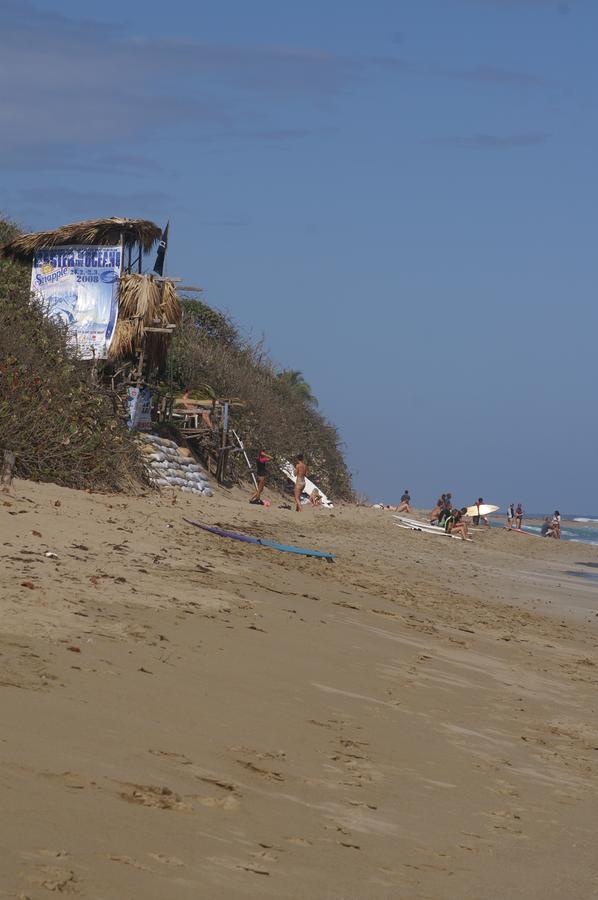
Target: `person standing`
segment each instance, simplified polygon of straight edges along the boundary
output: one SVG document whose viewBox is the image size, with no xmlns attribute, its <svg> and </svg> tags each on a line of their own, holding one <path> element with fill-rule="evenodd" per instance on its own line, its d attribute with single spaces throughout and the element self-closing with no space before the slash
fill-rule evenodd
<svg viewBox="0 0 598 900">
<path fill-rule="evenodd" d="M 507 510 L 507 523 L 505 527 L 509 530 L 512 530 L 515 517 L 515 508 L 514 503 L 509 503 Z"/>
<path fill-rule="evenodd" d="M 266 467 L 267 463 L 272 461 L 272 457 L 260 449 L 257 456 L 256 465 L 257 486 L 255 491 L 249 502 L 253 504 L 262 505 L 261 494 L 265 485 L 267 472 Z"/>
<path fill-rule="evenodd" d="M 524 511 L 521 503 L 519 502 L 515 511 L 515 524 L 516 530 L 522 530 L 522 520 L 524 515 Z"/>
<path fill-rule="evenodd" d="M 298 512 L 302 511 L 301 502 L 301 493 L 304 491 L 307 474 L 307 465 L 305 464 L 303 454 L 298 454 L 295 461 L 294 472 L 296 478 L 294 491 L 294 495 L 296 510 Z"/>
<path fill-rule="evenodd" d="M 482 520 L 486 527 L 490 527 L 487 517 L 480 514 L 480 508 L 484 502 L 482 497 L 479 497 L 475 503 L 477 510 L 477 514 L 473 518 L 473 526 L 478 526 Z"/>
<path fill-rule="evenodd" d="M 559 539 L 561 538 L 561 516 L 559 511 L 555 510 L 552 520 L 553 537 Z"/>
</svg>

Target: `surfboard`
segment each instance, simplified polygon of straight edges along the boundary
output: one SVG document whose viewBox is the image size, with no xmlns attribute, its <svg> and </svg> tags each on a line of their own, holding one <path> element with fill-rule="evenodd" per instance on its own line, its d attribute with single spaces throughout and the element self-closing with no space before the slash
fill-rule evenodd
<svg viewBox="0 0 598 900">
<path fill-rule="evenodd" d="M 243 542 L 266 547 L 279 551 L 292 553 L 306 556 L 326 559 L 330 561 L 335 559 L 335 554 L 317 550 L 301 548 L 291 545 L 284 545 L 272 541 L 238 533 L 229 531 L 216 526 L 209 526 L 183 517 L 184 521 L 207 532 L 223 537 Z"/>
<path fill-rule="evenodd" d="M 333 504 L 317 485 L 308 478 L 305 478 L 305 486 L 301 496 L 305 495 L 308 499 L 313 490 L 318 490 L 321 496 L 321 505 L 328 508 L 333 508 Z M 293 465 L 287 460 L 282 467 L 282 472 L 294 483 L 296 482 L 296 478 Z"/>
<path fill-rule="evenodd" d="M 397 515 L 393 515 L 393 518 L 395 518 L 407 526 L 424 530 L 430 530 L 433 532 L 439 532 L 446 533 L 444 528 L 440 526 L 432 525 L 428 522 Z"/>
<path fill-rule="evenodd" d="M 394 524 L 401 528 L 421 532 L 427 534 L 438 535 L 452 538 L 458 540 L 462 539 L 459 536 L 450 534 L 441 529 L 437 529 L 433 526 L 424 527 L 413 525 L 404 524 L 400 522 L 395 522 Z"/>
<path fill-rule="evenodd" d="M 500 508 L 499 506 L 487 504 L 481 504 L 478 513 L 478 508 L 475 504 L 467 508 L 467 515 L 471 517 L 479 516 L 486 516 L 499 510 Z"/>
<path fill-rule="evenodd" d="M 422 522 L 418 520 L 394 515 L 393 518 L 395 518 L 404 526 L 419 530 L 428 531 L 432 533 L 438 533 L 447 534 L 443 527 L 432 525 L 427 522 Z"/>
</svg>

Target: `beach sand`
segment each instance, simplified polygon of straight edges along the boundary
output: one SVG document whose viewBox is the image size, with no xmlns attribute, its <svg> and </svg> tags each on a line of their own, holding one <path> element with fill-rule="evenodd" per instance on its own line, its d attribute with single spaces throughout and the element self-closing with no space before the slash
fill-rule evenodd
<svg viewBox="0 0 598 900">
<path fill-rule="evenodd" d="M 2 816 L 0 822 L 0 897 L 42 899 L 54 893 L 105 900 L 195 900 L 199 898 L 267 898 L 460 900 L 598 898 L 595 828 L 598 805 L 597 627 L 598 584 L 566 574 L 598 559 L 596 548 L 492 530 L 477 530 L 470 544 L 396 528 L 390 512 L 348 506 L 301 513 L 250 506 L 244 493 L 218 491 L 214 498 L 105 496 L 18 481 L 13 494 L 0 497 L 1 596 L 0 671 Z M 183 517 L 336 553 L 334 564 L 217 538 L 185 524 Z"/>
</svg>

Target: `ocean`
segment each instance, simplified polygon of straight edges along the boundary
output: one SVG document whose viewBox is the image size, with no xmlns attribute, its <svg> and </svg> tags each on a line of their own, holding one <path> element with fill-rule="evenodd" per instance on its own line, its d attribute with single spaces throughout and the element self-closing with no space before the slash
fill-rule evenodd
<svg viewBox="0 0 598 900">
<path fill-rule="evenodd" d="M 589 516 L 562 515 L 561 528 L 561 540 L 576 542 L 598 546 L 598 518 Z M 544 520 L 546 514 L 528 514 L 524 519 L 523 530 L 533 534 L 541 535 L 541 526 L 535 522 Z M 505 519 L 492 516 L 490 520 L 493 527 L 504 527 Z M 534 524 L 525 524 L 525 518 L 534 520 Z"/>
</svg>

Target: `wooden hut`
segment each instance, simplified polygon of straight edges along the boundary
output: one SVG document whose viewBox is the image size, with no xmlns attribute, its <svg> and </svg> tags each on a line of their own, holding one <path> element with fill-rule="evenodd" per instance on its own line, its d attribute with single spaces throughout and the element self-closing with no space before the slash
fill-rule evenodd
<svg viewBox="0 0 598 900">
<path fill-rule="evenodd" d="M 112 218 L 89 220 L 65 225 L 51 231 L 22 234 L 0 247 L 2 255 L 24 263 L 31 263 L 35 252 L 41 249 L 59 246 L 86 245 L 118 245 L 122 242 L 127 262 L 122 267 L 129 272 L 134 265 L 140 270 L 142 253 L 151 251 L 161 235 L 161 228 L 149 220 L 112 217 Z"/>
</svg>

